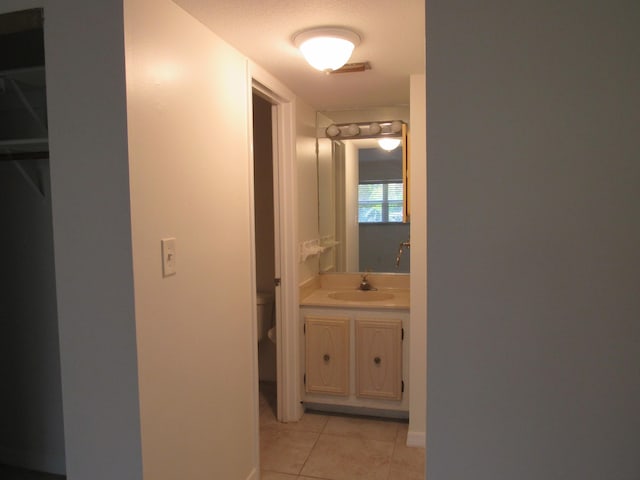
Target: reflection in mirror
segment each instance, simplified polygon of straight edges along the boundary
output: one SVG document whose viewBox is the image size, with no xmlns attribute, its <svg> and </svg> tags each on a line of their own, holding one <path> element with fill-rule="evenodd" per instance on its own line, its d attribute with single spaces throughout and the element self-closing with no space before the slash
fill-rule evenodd
<svg viewBox="0 0 640 480">
<path fill-rule="evenodd" d="M 318 159 L 319 229 L 324 247 L 328 247 L 320 257 L 320 271 L 325 272 L 378 272 L 409 273 L 409 224 L 406 220 L 404 203 L 406 168 L 406 128 L 392 136 L 400 140 L 400 145 L 390 151 L 383 150 L 378 143 L 378 138 L 363 128 L 365 138 L 349 139 L 347 135 L 335 135 L 336 139 L 327 138 L 326 128 L 336 123 L 327 115 L 318 113 Z"/>
</svg>

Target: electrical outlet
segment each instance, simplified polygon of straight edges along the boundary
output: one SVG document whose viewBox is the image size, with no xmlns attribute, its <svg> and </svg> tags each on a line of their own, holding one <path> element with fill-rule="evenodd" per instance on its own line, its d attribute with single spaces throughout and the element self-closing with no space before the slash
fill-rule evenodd
<svg viewBox="0 0 640 480">
<path fill-rule="evenodd" d="M 166 238 L 161 240 L 162 260 L 163 277 L 171 276 L 176 274 L 176 238 Z"/>
</svg>

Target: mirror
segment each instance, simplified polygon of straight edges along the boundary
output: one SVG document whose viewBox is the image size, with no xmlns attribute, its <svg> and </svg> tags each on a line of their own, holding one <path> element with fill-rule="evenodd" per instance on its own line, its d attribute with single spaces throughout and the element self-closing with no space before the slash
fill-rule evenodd
<svg viewBox="0 0 640 480">
<path fill-rule="evenodd" d="M 408 182 L 406 132 L 406 120 L 409 116 L 408 108 L 391 111 L 343 112 L 320 112 L 317 116 L 317 150 L 319 230 L 324 251 L 320 256 L 320 272 L 364 272 L 409 273 L 410 250 L 408 246 L 410 226 L 408 220 L 407 190 Z M 378 144 L 379 138 L 391 138 L 400 140 L 399 146 L 391 151 L 384 151 Z M 391 128 L 392 121 L 384 119 L 397 118 Z"/>
</svg>

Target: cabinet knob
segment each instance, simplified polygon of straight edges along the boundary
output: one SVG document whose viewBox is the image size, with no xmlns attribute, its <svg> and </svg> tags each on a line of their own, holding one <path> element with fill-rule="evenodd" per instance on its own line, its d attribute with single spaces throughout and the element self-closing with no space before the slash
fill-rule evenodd
<svg viewBox="0 0 640 480">
<path fill-rule="evenodd" d="M 374 358 L 374 362 L 377 366 L 378 365 L 381 363 L 381 358 L 378 356 Z"/>
<path fill-rule="evenodd" d="M 325 362 L 329 362 L 330 358 L 330 355 L 328 354 L 324 354 L 323 359 Z"/>
</svg>

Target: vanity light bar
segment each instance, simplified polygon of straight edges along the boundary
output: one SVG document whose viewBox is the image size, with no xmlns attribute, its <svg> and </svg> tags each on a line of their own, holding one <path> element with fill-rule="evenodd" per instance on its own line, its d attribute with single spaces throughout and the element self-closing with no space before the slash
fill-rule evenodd
<svg viewBox="0 0 640 480">
<path fill-rule="evenodd" d="M 377 138 L 387 136 L 396 136 L 401 135 L 403 126 L 405 122 L 398 120 L 393 121 L 373 122 L 368 122 L 344 124 L 332 124 L 327 127 L 325 131 L 327 137 L 334 139 L 343 138 Z"/>
</svg>

